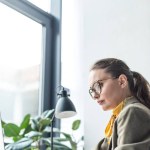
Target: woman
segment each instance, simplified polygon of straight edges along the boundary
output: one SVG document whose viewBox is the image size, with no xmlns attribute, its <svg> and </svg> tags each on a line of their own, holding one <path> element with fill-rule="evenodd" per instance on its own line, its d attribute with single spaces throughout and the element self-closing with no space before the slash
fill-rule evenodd
<svg viewBox="0 0 150 150">
<path fill-rule="evenodd" d="M 105 132 L 105 138 L 100 141 L 97 146 L 96 150 L 150 150 L 150 85 L 142 75 L 136 72 L 130 70 L 128 66 L 121 60 L 113 58 L 107 58 L 98 61 L 93 65 L 90 71 L 89 77 L 89 81 L 90 87 L 89 92 L 92 98 L 97 101 L 97 103 L 101 106 L 104 111 L 108 110 L 112 110 L 112 115 L 106 127 Z"/>
</svg>

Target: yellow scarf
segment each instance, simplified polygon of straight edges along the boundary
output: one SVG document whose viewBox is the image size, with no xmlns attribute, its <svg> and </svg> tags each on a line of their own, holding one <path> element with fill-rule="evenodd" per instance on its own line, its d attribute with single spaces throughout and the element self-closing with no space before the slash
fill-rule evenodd
<svg viewBox="0 0 150 150">
<path fill-rule="evenodd" d="M 131 99 L 132 98 L 134 97 L 132 96 L 130 97 L 128 97 L 123 101 L 114 109 L 113 110 L 112 115 L 106 127 L 105 132 L 105 137 L 106 137 L 108 141 L 108 145 L 110 143 L 110 139 L 112 134 L 113 125 L 115 120 L 119 114 L 122 110 L 127 100 Z"/>
<path fill-rule="evenodd" d="M 105 135 L 108 140 L 108 145 L 110 142 L 110 138 L 112 134 L 113 125 L 115 120 L 123 108 L 124 106 L 124 101 L 123 101 L 114 109 L 113 110 L 112 115 L 106 127 L 105 131 Z"/>
</svg>

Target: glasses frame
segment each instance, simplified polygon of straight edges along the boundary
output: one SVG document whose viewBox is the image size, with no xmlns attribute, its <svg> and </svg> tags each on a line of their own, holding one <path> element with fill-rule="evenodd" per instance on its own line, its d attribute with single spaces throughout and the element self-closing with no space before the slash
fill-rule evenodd
<svg viewBox="0 0 150 150">
<path fill-rule="evenodd" d="M 102 88 L 100 86 L 101 82 L 104 81 L 111 79 L 117 79 L 119 77 L 111 77 L 113 78 L 108 78 L 95 81 L 92 86 L 91 88 L 90 86 L 89 93 L 93 100 L 94 99 L 95 99 L 93 95 L 92 94 L 92 93 L 96 94 L 100 96 L 101 92 L 102 92 Z M 96 91 L 93 87 L 95 83 L 98 83 L 100 91 Z M 92 90 L 92 91 L 91 92 L 91 90 Z"/>
</svg>

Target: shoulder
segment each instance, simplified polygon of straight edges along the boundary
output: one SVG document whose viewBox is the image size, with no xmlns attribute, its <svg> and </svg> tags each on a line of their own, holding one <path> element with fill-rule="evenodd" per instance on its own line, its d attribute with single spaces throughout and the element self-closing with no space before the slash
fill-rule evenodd
<svg viewBox="0 0 150 150">
<path fill-rule="evenodd" d="M 150 122 L 150 109 L 149 109 L 145 106 L 139 102 L 134 102 L 136 103 L 131 103 L 126 106 L 125 107 L 121 112 L 118 117 L 118 121 L 124 118 L 124 119 L 126 118 L 130 118 L 134 120 L 137 119 L 135 120 L 139 120 L 143 121 L 141 120 L 146 120 Z"/>
<path fill-rule="evenodd" d="M 149 144 L 150 140 L 150 119 L 150 110 L 145 106 L 139 102 L 138 101 L 134 101 L 134 104 L 133 102 L 129 102 L 120 113 L 117 118 L 115 122 L 113 136 L 114 134 L 114 139 L 116 138 L 117 140 L 116 145 L 120 144 L 137 143 L 143 146 L 143 143 L 147 141 L 147 139 Z M 134 146 L 134 145 L 135 144 L 131 145 Z"/>
</svg>

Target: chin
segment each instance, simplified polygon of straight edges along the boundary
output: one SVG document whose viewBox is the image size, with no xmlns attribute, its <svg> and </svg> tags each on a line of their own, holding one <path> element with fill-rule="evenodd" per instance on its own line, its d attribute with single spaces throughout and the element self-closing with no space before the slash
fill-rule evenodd
<svg viewBox="0 0 150 150">
<path fill-rule="evenodd" d="M 108 111 L 110 109 L 103 107 L 102 106 L 103 111 Z"/>
<path fill-rule="evenodd" d="M 103 111 L 108 111 L 112 109 L 108 107 L 102 107 Z"/>
</svg>

